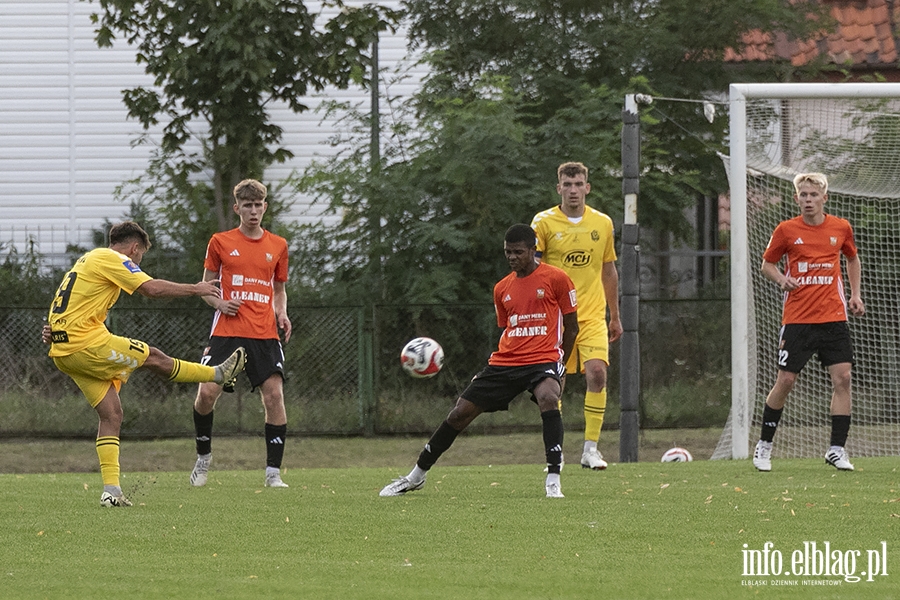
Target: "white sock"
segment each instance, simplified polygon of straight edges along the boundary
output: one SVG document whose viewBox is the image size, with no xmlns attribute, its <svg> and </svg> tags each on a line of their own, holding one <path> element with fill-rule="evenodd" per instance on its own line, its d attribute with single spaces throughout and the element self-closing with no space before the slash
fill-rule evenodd
<svg viewBox="0 0 900 600">
<path fill-rule="evenodd" d="M 586 440 L 584 443 L 584 448 L 583 452 L 587 453 L 591 450 L 595 450 L 597 447 L 597 443 L 596 441 L 592 441 Z"/>
<path fill-rule="evenodd" d="M 418 483 L 424 480 L 426 476 L 427 472 L 423 470 L 417 465 L 415 465 L 411 472 L 408 474 L 407 478 L 410 482 L 414 483 Z"/>
<path fill-rule="evenodd" d="M 266 476 L 268 477 L 274 475 L 280 475 L 280 469 L 278 468 L 266 466 Z"/>
<path fill-rule="evenodd" d="M 556 485 L 560 485 L 560 474 L 556 473 L 548 473 L 546 480 L 546 485 L 550 485 L 555 483 Z"/>
</svg>

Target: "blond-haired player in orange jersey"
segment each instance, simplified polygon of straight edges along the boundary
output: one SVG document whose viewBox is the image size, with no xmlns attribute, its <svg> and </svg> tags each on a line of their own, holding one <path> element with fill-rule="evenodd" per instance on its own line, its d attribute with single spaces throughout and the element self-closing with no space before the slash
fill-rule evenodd
<svg viewBox="0 0 900 600">
<path fill-rule="evenodd" d="M 267 189 L 262 183 L 253 179 L 245 179 L 233 188 L 234 201 L 233 210 L 240 218 L 240 227 L 214 234 L 209 243 L 204 264 L 204 280 L 221 279 L 222 297 L 206 300 L 215 310 L 209 344 L 203 360 L 214 361 L 237 345 L 247 350 L 246 372 L 251 388 L 259 389 L 265 415 L 264 431 L 266 450 L 265 487 L 288 488 L 280 476 L 287 430 L 287 419 L 283 394 L 284 358 L 279 329 L 283 334 L 285 344 L 290 340 L 292 328 L 287 312 L 288 245 L 285 239 L 262 228 L 262 220 L 267 208 Z M 206 485 L 211 461 L 211 443 L 214 407 L 222 392 L 230 389 L 213 383 L 200 384 L 194 407 L 197 459 L 190 477 L 191 486 Z"/>
<path fill-rule="evenodd" d="M 586 390 L 584 401 L 585 432 L 581 463 L 583 468 L 602 470 L 608 466 L 598 448 L 607 399 L 607 374 L 609 362 L 609 344 L 619 339 L 623 331 L 619 315 L 618 274 L 615 264 L 614 229 L 611 217 L 585 204 L 591 189 L 586 166 L 577 162 L 566 162 L 558 167 L 558 181 L 556 190 L 560 197 L 560 204 L 535 215 L 531 224 L 537 235 L 538 258 L 543 262 L 563 269 L 575 283 L 579 301 L 579 333 L 574 350 L 567 364 L 567 373 L 585 372 Z M 607 326 L 607 308 L 609 312 L 609 322 Z"/>
<path fill-rule="evenodd" d="M 783 316 L 777 358 L 778 377 L 765 402 L 760 439 L 754 451 L 753 464 L 759 471 L 770 471 L 773 440 L 788 396 L 800 372 L 813 354 L 818 354 L 819 360 L 828 370 L 833 386 L 830 410 L 832 422 L 830 446 L 825 455 L 825 462 L 841 470 L 854 470 L 844 447 L 849 432 L 851 409 L 851 372 L 853 361 L 853 348 L 847 320 L 849 314 L 864 316 L 865 307 L 861 297 L 861 266 L 850 222 L 825 213 L 828 185 L 827 177 L 820 173 L 801 173 L 794 178 L 795 200 L 800 209 L 800 216 L 784 221 L 777 226 L 764 253 L 761 270 L 764 276 L 778 285 L 784 296 Z M 840 263 L 842 254 L 845 258 L 851 298 L 846 298 Z M 783 270 L 777 266 L 785 258 Z"/>
</svg>

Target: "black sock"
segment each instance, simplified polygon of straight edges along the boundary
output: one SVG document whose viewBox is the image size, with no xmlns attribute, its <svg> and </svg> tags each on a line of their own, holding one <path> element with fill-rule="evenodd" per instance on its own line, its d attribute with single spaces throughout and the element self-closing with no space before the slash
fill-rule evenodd
<svg viewBox="0 0 900 600">
<path fill-rule="evenodd" d="M 776 410 L 765 404 L 763 413 L 760 440 L 767 442 L 772 442 L 781 417 L 783 412 L 783 408 Z"/>
<path fill-rule="evenodd" d="M 843 447 L 845 444 L 848 436 L 851 419 L 851 415 L 831 415 L 832 425 L 831 438 L 830 442 L 832 446 L 838 446 Z"/>
<path fill-rule="evenodd" d="M 286 425 L 273 425 L 266 422 L 265 427 L 266 450 L 267 458 L 266 466 L 280 469 L 282 463 L 286 433 Z"/>
<path fill-rule="evenodd" d="M 201 415 L 194 408 L 193 413 L 193 417 L 196 435 L 195 439 L 196 445 L 196 450 L 198 455 L 205 455 L 211 453 L 211 439 L 213 424 L 213 411 L 206 415 Z"/>
<path fill-rule="evenodd" d="M 432 435 L 430 439 L 420 454 L 416 464 L 423 470 L 427 471 L 434 465 L 439 458 L 453 443 L 460 432 L 449 425 L 446 419 Z"/>
<path fill-rule="evenodd" d="M 541 413 L 543 438 L 545 449 L 547 463 L 548 473 L 554 473 L 559 474 L 561 470 L 562 454 L 562 448 L 564 431 L 560 410 L 551 410 Z"/>
</svg>

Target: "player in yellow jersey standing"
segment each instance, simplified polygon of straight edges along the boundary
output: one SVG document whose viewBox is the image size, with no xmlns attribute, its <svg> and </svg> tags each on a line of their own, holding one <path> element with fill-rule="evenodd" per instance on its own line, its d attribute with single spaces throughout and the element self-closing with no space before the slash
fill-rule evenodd
<svg viewBox="0 0 900 600">
<path fill-rule="evenodd" d="M 140 269 L 139 264 L 151 245 L 148 234 L 135 222 L 122 222 L 109 230 L 109 247 L 95 249 L 81 256 L 63 278 L 50 307 L 48 322 L 41 333 L 44 341 L 51 344 L 49 354 L 58 369 L 73 379 L 100 417 L 96 444 L 104 490 L 100 499 L 100 505 L 110 507 L 131 506 L 120 487 L 119 438 L 123 415 L 119 391 L 134 370 L 143 367 L 176 382 L 226 382 L 233 379 L 243 368 L 245 360 L 244 348 L 237 348 L 218 365 L 212 366 L 175 359 L 141 341 L 114 335 L 105 326 L 108 311 L 115 303 L 123 289 L 130 294 L 137 292 L 150 298 L 196 296 L 217 298 L 220 293 L 215 280 L 186 284 L 152 278 Z"/>
<path fill-rule="evenodd" d="M 587 168 L 580 162 L 566 162 L 558 167 L 557 193 L 560 197 L 560 204 L 535 215 L 531 225 L 537 235 L 537 256 L 542 261 L 565 270 L 575 284 L 579 303 L 578 315 L 579 331 L 574 350 L 567 363 L 567 373 L 585 372 L 586 390 L 584 405 L 585 439 L 581 461 L 582 467 L 600 471 L 608 466 L 597 446 L 601 432 L 607 399 L 607 375 L 609 360 L 609 344 L 619 339 L 623 331 L 619 315 L 618 274 L 615 264 L 614 229 L 611 217 L 585 204 L 590 188 Z M 609 312 L 609 322 L 607 326 L 607 308 Z"/>
</svg>

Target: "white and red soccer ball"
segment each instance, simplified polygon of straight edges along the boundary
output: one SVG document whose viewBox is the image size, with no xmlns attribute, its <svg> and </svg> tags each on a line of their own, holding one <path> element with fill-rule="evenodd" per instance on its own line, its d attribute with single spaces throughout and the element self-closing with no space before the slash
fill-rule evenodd
<svg viewBox="0 0 900 600">
<path fill-rule="evenodd" d="M 691 462 L 693 458 L 690 452 L 683 448 L 677 447 L 673 447 L 665 452 L 661 458 L 661 462 Z"/>
<path fill-rule="evenodd" d="M 429 337 L 418 337 L 409 341 L 403 348 L 401 352 L 401 364 L 404 370 L 411 376 L 415 378 L 428 378 L 437 374 L 443 366 L 444 354 L 443 350 L 439 343 Z"/>
</svg>

